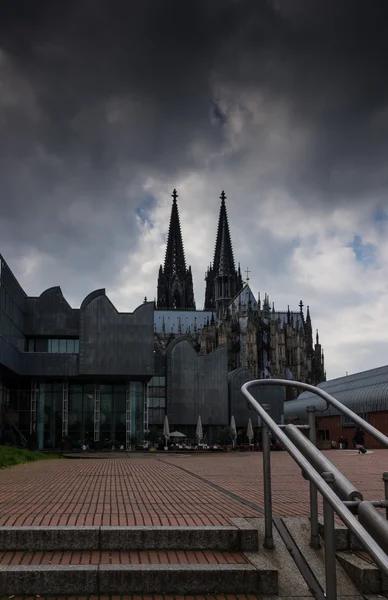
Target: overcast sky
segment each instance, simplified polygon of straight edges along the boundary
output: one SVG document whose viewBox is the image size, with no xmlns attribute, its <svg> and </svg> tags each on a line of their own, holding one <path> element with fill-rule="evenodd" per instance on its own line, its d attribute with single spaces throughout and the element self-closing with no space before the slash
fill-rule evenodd
<svg viewBox="0 0 388 600">
<path fill-rule="evenodd" d="M 36 296 L 49 286 L 60 285 L 71 306 L 78 307 L 88 292 L 103 286 L 118 309 L 126 311 L 155 296 L 159 264 L 163 261 L 173 190 L 176 186 L 187 262 L 192 265 L 197 308 L 203 308 L 205 270 L 213 255 L 221 191 L 225 189 L 235 257 L 243 269 L 249 266 L 252 291 L 269 294 L 277 309 L 297 308 L 300 299 L 310 307 L 314 328 L 318 327 L 325 354 L 328 379 L 388 363 L 388 152 L 387 1 L 345 0 L 143 0 L 134 3 L 127 0 L 1 0 L 0 11 L 0 250 L 26 292 Z"/>
</svg>

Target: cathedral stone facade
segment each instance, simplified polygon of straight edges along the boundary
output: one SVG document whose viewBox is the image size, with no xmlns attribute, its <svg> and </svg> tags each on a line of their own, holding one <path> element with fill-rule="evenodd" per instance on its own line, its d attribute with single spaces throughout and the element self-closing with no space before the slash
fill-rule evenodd
<svg viewBox="0 0 388 600">
<path fill-rule="evenodd" d="M 206 287 L 203 312 L 195 309 L 191 269 L 186 267 L 177 203 L 177 195 L 174 189 L 172 210 L 164 269 L 160 267 L 158 287 L 158 297 L 155 313 L 155 353 L 165 356 L 169 343 L 183 335 L 200 357 L 210 355 L 220 347 L 227 349 L 227 369 L 229 373 L 242 367 L 248 378 L 259 378 L 276 377 L 297 380 L 315 385 L 325 380 L 324 357 L 317 330 L 315 345 L 313 341 L 313 333 L 309 306 L 305 314 L 302 300 L 296 310 L 277 310 L 266 294 L 263 299 L 254 295 L 247 281 L 243 281 L 239 264 L 236 269 L 227 214 L 225 192 L 221 193 L 221 202 L 213 261 L 208 268 L 206 276 Z M 287 392 L 287 399 L 292 399 L 294 392 L 290 388 Z M 175 270 L 171 265 L 180 265 Z"/>
</svg>

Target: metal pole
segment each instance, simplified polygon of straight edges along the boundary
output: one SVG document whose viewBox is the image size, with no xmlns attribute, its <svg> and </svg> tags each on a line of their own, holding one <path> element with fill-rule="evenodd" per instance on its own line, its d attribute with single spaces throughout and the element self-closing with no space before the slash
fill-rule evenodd
<svg viewBox="0 0 388 600">
<path fill-rule="evenodd" d="M 385 494 L 385 498 L 388 502 L 388 472 L 384 472 L 382 478 L 384 482 Z M 388 521 L 388 507 L 386 510 L 386 518 Z"/>
<path fill-rule="evenodd" d="M 318 493 L 314 484 L 310 480 L 309 486 L 310 490 L 310 519 L 311 525 L 310 544 L 312 548 L 316 549 L 320 548 L 319 526 L 318 517 Z M 315 406 L 308 406 L 307 409 L 309 425 L 309 438 L 312 444 L 316 445 L 316 424 L 315 413 L 316 411 Z"/>
<path fill-rule="evenodd" d="M 298 448 L 311 464 L 319 473 L 326 472 L 333 472 L 335 479 L 334 486 L 334 490 L 342 500 L 354 500 L 356 499 L 363 500 L 362 495 L 346 478 L 303 434 L 294 425 L 290 424 L 285 427 L 285 432 L 294 445 Z"/>
<path fill-rule="evenodd" d="M 265 527 L 265 534 L 264 547 L 270 549 L 274 549 L 273 534 L 272 509 L 271 475 L 271 466 L 270 445 L 269 428 L 262 418 L 262 435 L 263 457 L 263 468 L 264 490 Z M 262 405 L 263 410 L 269 411 L 270 406 L 266 404 Z"/>
<path fill-rule="evenodd" d="M 388 553 L 388 523 L 384 516 L 378 512 L 371 502 L 363 501 L 358 505 L 358 519 L 360 523 L 370 534 L 383 550 L 386 553 Z"/>
<path fill-rule="evenodd" d="M 256 381 L 255 380 L 247 382 L 241 387 L 241 391 L 248 401 L 250 406 L 254 409 L 260 418 L 267 424 L 271 431 L 279 440 L 286 450 L 301 469 L 306 472 L 308 476 L 314 483 L 318 490 L 328 501 L 336 513 L 352 532 L 356 538 L 365 548 L 371 555 L 378 566 L 387 577 L 388 575 L 388 556 L 380 547 L 354 516 L 322 478 L 320 474 L 315 470 L 304 456 L 290 440 L 282 430 L 255 399 L 248 390 L 252 387 L 274 381 L 270 379 Z"/>
<path fill-rule="evenodd" d="M 325 400 L 327 404 L 331 405 L 344 415 L 348 416 L 351 421 L 362 428 L 365 432 L 369 434 L 381 443 L 384 447 L 388 447 L 388 437 L 384 434 L 351 410 L 335 398 L 320 388 L 318 388 L 309 384 L 291 380 L 275 379 L 264 379 L 260 380 L 252 380 L 243 385 L 242 388 L 247 389 L 248 387 L 259 386 L 278 386 L 293 387 L 311 392 L 319 396 Z M 319 408 L 320 411 L 325 409 Z"/>
<path fill-rule="evenodd" d="M 316 419 L 315 414 L 316 410 L 315 406 L 307 406 L 306 410 L 308 414 L 309 434 L 309 438 L 312 443 L 316 446 L 317 446 L 316 430 Z"/>
<path fill-rule="evenodd" d="M 336 548 L 335 529 L 334 512 L 328 501 L 324 497 L 324 538 L 325 560 L 326 595 L 327 600 L 337 600 L 336 566 Z M 327 472 L 322 473 L 322 477 L 327 484 L 332 488 L 334 481 L 334 477 L 333 473 Z"/>
<path fill-rule="evenodd" d="M 357 515 L 358 513 L 358 509 L 360 505 L 360 500 L 357 500 L 353 501 L 343 501 L 344 506 L 346 506 L 352 513 Z M 381 500 L 379 501 L 370 501 L 368 502 L 377 508 L 383 508 L 388 509 L 388 500 Z"/>
</svg>

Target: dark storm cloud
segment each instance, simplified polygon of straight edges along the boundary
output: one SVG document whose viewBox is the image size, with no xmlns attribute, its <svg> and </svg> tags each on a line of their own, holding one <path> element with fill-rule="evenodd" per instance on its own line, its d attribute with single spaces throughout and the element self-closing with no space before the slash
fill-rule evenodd
<svg viewBox="0 0 388 600">
<path fill-rule="evenodd" d="M 130 2 L 126 0 L 33 0 L 3 0 L 0 6 L 0 62 L 2 75 L 0 127 L 1 238 L 11 240 L 16 234 L 19 239 L 71 262 L 81 255 L 81 266 L 91 267 L 106 258 L 106 252 L 128 252 L 136 243 L 134 215 L 148 199 L 141 186 L 149 175 L 170 182 L 180 174 L 201 168 L 207 154 L 223 149 L 229 118 L 213 96 L 214 82 L 236 89 L 260 90 L 267 99 L 286 103 L 294 124 L 308 129 L 311 139 L 306 154 L 290 156 L 290 169 L 279 183 L 299 197 L 348 198 L 374 189 L 379 192 L 387 188 L 388 121 L 386 63 L 388 39 L 385 32 L 387 4 L 376 0 L 367 7 L 365 2 L 352 1 L 288 0 L 197 0 L 191 3 L 180 0 Z M 232 156 L 231 165 L 240 165 L 246 157 L 243 146 L 239 156 Z M 257 156 L 265 156 L 266 149 L 257 138 Z M 201 143 L 201 156 L 192 152 L 194 143 Z M 265 179 L 263 186 L 270 187 L 273 181 Z"/>
</svg>

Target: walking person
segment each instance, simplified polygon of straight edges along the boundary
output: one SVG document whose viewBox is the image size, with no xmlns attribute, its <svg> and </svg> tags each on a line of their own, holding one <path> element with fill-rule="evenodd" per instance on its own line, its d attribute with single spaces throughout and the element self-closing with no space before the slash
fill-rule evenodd
<svg viewBox="0 0 388 600">
<path fill-rule="evenodd" d="M 363 454 L 367 452 L 365 448 L 364 435 L 364 434 L 363 430 L 359 427 L 357 427 L 353 440 L 357 449 L 359 450 L 359 454 Z"/>
</svg>

